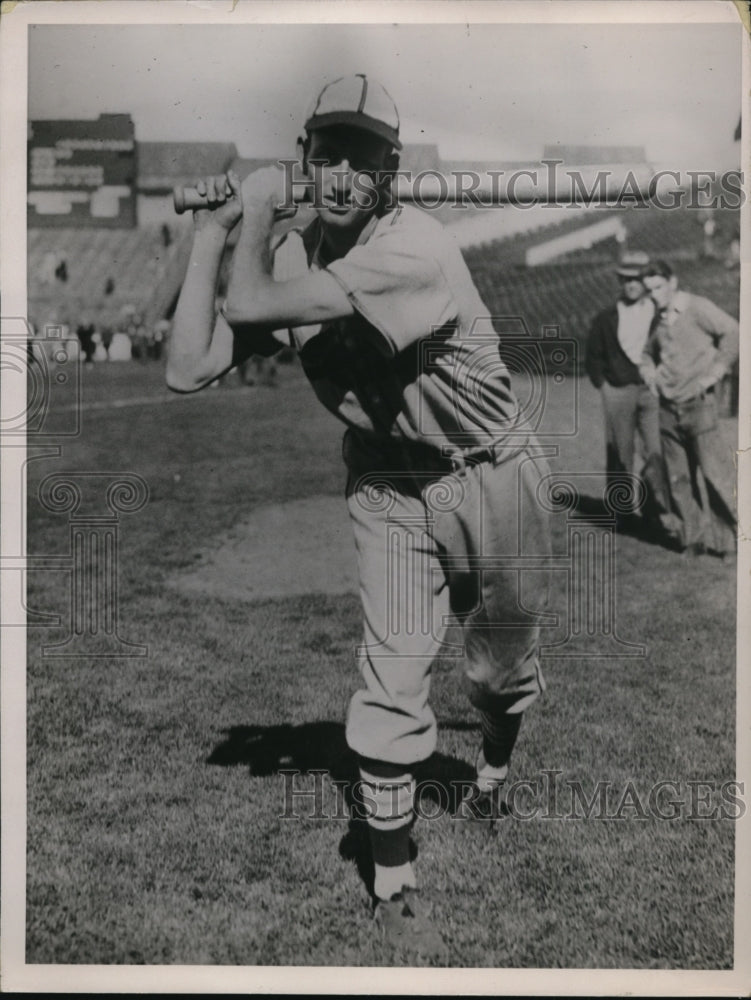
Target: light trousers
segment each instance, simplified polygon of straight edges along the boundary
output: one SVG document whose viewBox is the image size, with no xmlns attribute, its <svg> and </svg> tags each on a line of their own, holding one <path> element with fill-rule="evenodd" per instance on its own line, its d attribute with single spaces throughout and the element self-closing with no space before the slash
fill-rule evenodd
<svg viewBox="0 0 751 1000">
<path fill-rule="evenodd" d="M 349 746 L 360 755 L 405 766 L 427 759 L 436 747 L 436 720 L 429 703 L 431 671 L 438 655 L 457 655 L 467 679 L 469 700 L 477 707 L 498 715 L 523 712 L 545 688 L 539 664 L 540 621 L 549 597 L 550 515 L 539 502 L 536 489 L 548 470 L 546 459 L 534 454 L 534 445 L 516 446 L 495 458 L 443 473 L 398 466 L 383 471 L 352 434 L 344 443 L 349 472 L 347 496 L 357 552 L 365 630 L 358 662 L 364 686 L 351 699 L 346 730 Z"/>
</svg>

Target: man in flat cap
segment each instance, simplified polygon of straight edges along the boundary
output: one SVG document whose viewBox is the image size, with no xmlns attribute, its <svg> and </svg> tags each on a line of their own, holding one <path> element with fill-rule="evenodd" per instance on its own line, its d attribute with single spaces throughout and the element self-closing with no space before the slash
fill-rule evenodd
<svg viewBox="0 0 751 1000">
<path fill-rule="evenodd" d="M 640 436 L 643 464 L 640 472 L 647 496 L 641 513 L 649 530 L 657 530 L 659 513 L 664 510 L 666 501 L 664 472 L 659 425 L 659 403 L 641 378 L 639 365 L 656 309 L 642 280 L 650 261 L 646 253 L 639 251 L 626 251 L 621 255 L 616 271 L 620 284 L 620 293 L 615 303 L 598 314 L 592 322 L 587 345 L 586 370 L 594 386 L 600 390 L 603 402 L 606 434 L 606 472 L 609 485 L 634 472 L 636 433 Z M 636 521 L 636 509 L 621 519 L 621 527 L 632 528 Z"/>
</svg>

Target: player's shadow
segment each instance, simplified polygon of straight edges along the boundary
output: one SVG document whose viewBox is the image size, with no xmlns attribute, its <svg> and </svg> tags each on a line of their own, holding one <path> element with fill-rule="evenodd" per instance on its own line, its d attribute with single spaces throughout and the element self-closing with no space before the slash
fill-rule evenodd
<svg viewBox="0 0 751 1000">
<path fill-rule="evenodd" d="M 271 775 L 290 768 L 305 773 L 317 770 L 327 770 L 333 779 L 339 781 L 353 780 L 357 772 L 356 758 L 347 745 L 343 724 L 326 721 L 320 721 L 298 725 L 284 724 L 268 726 L 250 725 L 234 726 L 224 730 L 225 738 L 210 754 L 206 763 L 221 766 L 247 765 L 252 775 L 259 777 Z"/>
<path fill-rule="evenodd" d="M 629 536 L 647 544 L 666 549 L 675 549 L 676 541 L 658 526 L 658 518 L 654 510 L 647 511 L 644 507 L 639 515 L 632 514 L 614 516 L 612 511 L 605 503 L 602 497 L 592 497 L 585 494 L 578 494 L 572 509 L 578 517 L 585 521 L 598 522 L 607 529 L 608 521 L 614 526 L 617 534 Z"/>
<path fill-rule="evenodd" d="M 286 771 L 295 771 L 303 774 L 325 771 L 342 796 L 349 817 L 347 830 L 339 844 L 339 856 L 354 863 L 365 886 L 372 895 L 374 874 L 368 832 L 358 785 L 360 778 L 357 757 L 346 743 L 344 724 L 327 721 L 319 721 L 297 725 L 286 724 L 267 726 L 250 725 L 234 726 L 224 730 L 224 740 L 216 746 L 207 759 L 208 764 L 218 766 L 248 766 L 251 776 L 262 777 Z M 413 769 L 418 792 L 416 812 L 423 817 L 438 817 L 445 814 L 454 815 L 474 771 L 467 763 L 452 756 L 436 753 Z M 411 841 L 413 859 L 417 854 L 417 846 Z"/>
<path fill-rule="evenodd" d="M 655 534 L 647 529 L 639 516 L 632 515 L 622 516 L 615 516 L 611 508 L 609 508 L 601 497 L 590 496 L 586 494 L 577 494 L 572 510 L 580 519 L 598 522 L 604 526 L 611 524 L 615 527 L 617 534 L 630 536 L 652 544 L 659 544 L 659 540 Z"/>
</svg>

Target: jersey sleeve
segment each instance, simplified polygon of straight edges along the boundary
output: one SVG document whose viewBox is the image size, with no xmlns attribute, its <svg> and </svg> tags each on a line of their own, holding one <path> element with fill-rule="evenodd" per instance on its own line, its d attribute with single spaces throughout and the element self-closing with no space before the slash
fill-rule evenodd
<svg viewBox="0 0 751 1000">
<path fill-rule="evenodd" d="M 424 234 L 421 240 L 405 233 L 398 227 L 390 227 L 364 244 L 356 246 L 342 258 L 331 263 L 327 268 L 346 293 L 356 311 L 382 335 L 384 353 L 395 355 L 416 341 L 429 335 L 432 329 L 446 324 L 457 316 L 457 309 L 449 282 L 437 257 L 433 252 Z"/>
</svg>

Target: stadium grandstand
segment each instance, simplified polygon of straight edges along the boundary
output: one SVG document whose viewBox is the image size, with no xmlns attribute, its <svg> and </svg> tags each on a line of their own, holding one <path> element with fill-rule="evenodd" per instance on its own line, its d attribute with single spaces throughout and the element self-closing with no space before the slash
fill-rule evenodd
<svg viewBox="0 0 751 1000">
<path fill-rule="evenodd" d="M 183 278 L 190 245 L 191 220 L 175 216 L 171 191 L 175 184 L 190 183 L 203 174 L 224 172 L 237 156 L 235 145 L 219 143 L 135 142 L 133 124 L 128 116 L 102 115 L 96 122 L 31 122 L 29 146 L 28 285 L 29 317 L 37 327 L 60 323 L 73 327 L 83 315 L 98 326 L 117 327 L 129 312 L 137 312 L 147 328 L 170 314 Z M 105 212 L 95 207 L 97 192 L 108 188 L 116 191 L 118 198 Z M 109 126 L 114 118 L 120 119 L 119 148 L 107 149 Z M 82 133 L 89 136 L 89 148 L 70 147 Z M 118 186 L 112 185 L 112 172 L 125 170 Z M 132 146 L 124 149 L 130 135 Z M 34 169 L 42 162 L 46 170 Z"/>
<path fill-rule="evenodd" d="M 94 122 L 30 122 L 29 157 L 28 265 L 29 317 L 37 329 L 62 322 L 74 330 L 81 316 L 100 327 L 121 328 L 126 317 L 136 311 L 146 329 L 171 317 L 186 268 L 191 236 L 190 215 L 176 216 L 171 201 L 174 184 L 192 184 L 197 177 L 233 169 L 242 177 L 274 160 L 240 157 L 233 143 L 200 142 L 136 142 L 133 122 L 128 115 L 102 115 Z M 482 295 L 494 317 L 516 318 L 532 338 L 542 338 L 543 328 L 557 327 L 562 337 L 578 341 L 577 364 L 584 362 L 583 344 L 591 317 L 618 293 L 613 264 L 623 248 L 638 249 L 673 261 L 684 286 L 709 297 L 737 317 L 739 305 L 739 271 L 736 260 L 740 210 L 679 207 L 665 210 L 645 203 L 610 209 L 603 205 L 541 205 L 522 210 L 507 206 L 435 209 L 437 215 L 455 234 Z M 621 173 L 637 170 L 642 181 L 651 171 L 640 148 L 547 146 L 544 157 L 583 168 L 609 167 Z M 410 171 L 509 170 L 523 165 L 442 160 L 435 144 L 405 145 L 401 166 Z"/>
</svg>

